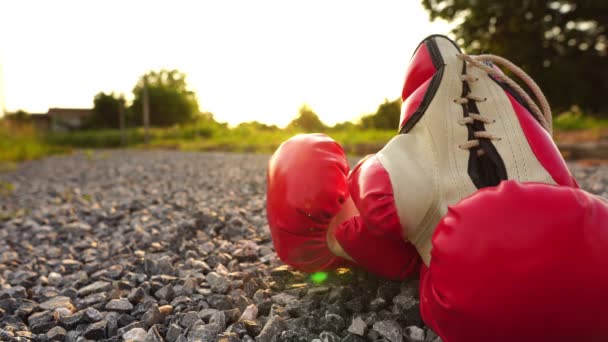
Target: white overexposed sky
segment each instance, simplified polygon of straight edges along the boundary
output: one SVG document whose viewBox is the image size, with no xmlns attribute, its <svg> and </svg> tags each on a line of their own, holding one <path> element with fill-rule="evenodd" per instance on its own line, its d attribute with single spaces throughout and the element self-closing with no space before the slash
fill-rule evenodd
<svg viewBox="0 0 608 342">
<path fill-rule="evenodd" d="M 175 68 L 187 74 L 188 85 L 196 92 L 202 110 L 213 112 L 218 120 L 234 124 L 253 120 L 283 126 L 295 117 L 300 106 L 306 102 L 327 124 L 357 119 L 362 114 L 374 112 L 384 98 L 393 99 L 399 97 L 407 64 L 415 48 L 424 37 L 434 33 L 447 34 L 450 26 L 444 22 L 431 23 L 419 0 L 305 0 L 180 1 L 92 0 L 86 1 L 48 0 L 34 1 L 0 1 L 0 98 L 0 106 L 10 111 L 46 112 L 49 107 L 92 107 L 94 95 L 101 91 L 126 93 L 128 100 L 139 76 L 152 69 Z"/>
</svg>

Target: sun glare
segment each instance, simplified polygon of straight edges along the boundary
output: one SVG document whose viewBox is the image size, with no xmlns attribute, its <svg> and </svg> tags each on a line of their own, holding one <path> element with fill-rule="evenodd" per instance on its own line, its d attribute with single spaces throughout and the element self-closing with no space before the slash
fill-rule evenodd
<svg viewBox="0 0 608 342">
<path fill-rule="evenodd" d="M 213 112 L 218 120 L 233 124 L 252 120 L 284 126 L 295 116 L 301 105 L 308 104 L 327 125 L 354 119 L 374 111 L 385 98 L 393 99 L 399 96 L 407 63 L 418 42 L 430 33 L 447 33 L 449 26 L 442 22 L 432 23 L 418 1 L 393 0 L 368 2 L 336 1 L 151 1 L 147 2 L 97 1 L 63 1 L 25 1 L 0 3 L 0 46 L 5 102 L 8 111 L 23 109 L 29 112 L 44 112 L 50 107 L 91 107 L 94 95 L 100 91 L 125 93 L 128 99 L 139 76 L 151 69 L 174 68 L 187 74 L 190 87 L 196 92 L 201 109 Z"/>
</svg>

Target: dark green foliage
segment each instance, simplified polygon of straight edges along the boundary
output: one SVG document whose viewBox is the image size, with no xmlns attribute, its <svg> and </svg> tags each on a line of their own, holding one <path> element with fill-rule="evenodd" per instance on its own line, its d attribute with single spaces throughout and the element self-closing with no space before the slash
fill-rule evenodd
<svg viewBox="0 0 608 342">
<path fill-rule="evenodd" d="M 299 110 L 298 117 L 291 121 L 287 127 L 287 129 L 292 130 L 310 133 L 320 132 L 324 132 L 327 128 L 312 109 L 306 105 L 303 105 Z"/>
<path fill-rule="evenodd" d="M 608 1 L 602 0 L 515 0 L 511 1 L 495 0 L 422 0 L 424 7 L 429 11 L 431 19 L 440 18 L 459 23 L 453 31 L 458 40 L 459 45 L 464 46 L 468 54 L 490 53 L 500 55 L 509 59 L 529 73 L 542 88 L 556 112 L 568 109 L 571 105 L 578 104 L 583 110 L 598 113 L 608 113 L 608 101 L 604 98 L 608 91 L 608 35 L 606 31 L 608 23 Z"/>
<path fill-rule="evenodd" d="M 131 107 L 137 124 L 142 124 L 142 108 L 143 88 L 147 81 L 149 101 L 150 123 L 153 126 L 168 126 L 190 122 L 194 120 L 199 114 L 199 108 L 195 93 L 187 89 L 186 76 L 177 70 L 160 70 L 159 72 L 152 71 L 141 77 L 133 90 L 135 98 Z"/>
<path fill-rule="evenodd" d="M 332 129 L 333 130 L 347 130 L 351 129 L 358 128 L 358 125 L 350 121 L 346 121 L 344 122 L 338 123 L 333 126 Z"/>
<path fill-rule="evenodd" d="M 121 98 L 113 93 L 108 94 L 101 92 L 94 97 L 94 103 L 93 114 L 86 125 L 89 128 L 119 128 L 120 126 L 119 116 L 120 106 L 124 106 L 124 99 Z"/>
<path fill-rule="evenodd" d="M 259 130 L 260 131 L 276 131 L 281 130 L 275 125 L 269 125 L 255 121 L 251 121 L 249 122 L 244 122 L 239 124 L 236 128 L 238 129 L 255 131 Z"/>
<path fill-rule="evenodd" d="M 378 108 L 375 114 L 368 115 L 361 118 L 361 127 L 365 129 L 379 129 L 398 130 L 402 100 L 399 98 L 390 102 L 387 98 Z"/>
<path fill-rule="evenodd" d="M 6 119 L 17 122 L 24 122 L 28 121 L 30 118 L 30 114 L 22 110 L 18 110 L 18 111 L 9 114 L 7 113 L 5 117 Z"/>
</svg>

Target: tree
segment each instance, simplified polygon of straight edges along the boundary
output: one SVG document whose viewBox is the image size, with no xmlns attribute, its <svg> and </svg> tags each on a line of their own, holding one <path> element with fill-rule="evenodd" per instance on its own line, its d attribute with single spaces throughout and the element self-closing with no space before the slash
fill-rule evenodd
<svg viewBox="0 0 608 342">
<path fill-rule="evenodd" d="M 322 132 L 327 129 L 326 125 L 321 121 L 317 115 L 311 108 L 304 104 L 299 110 L 299 114 L 295 119 L 291 121 L 287 127 L 287 129 L 290 129 L 312 133 L 315 132 Z"/>
<path fill-rule="evenodd" d="M 99 92 L 94 98 L 94 103 L 93 114 L 87 124 L 88 127 L 93 128 L 120 128 L 120 120 L 119 116 L 120 110 L 120 105 L 124 106 L 124 99 L 113 93 L 109 93 Z"/>
<path fill-rule="evenodd" d="M 15 112 L 10 114 L 7 113 L 5 118 L 9 120 L 11 120 L 15 122 L 27 122 L 30 118 L 30 114 L 23 110 L 19 110 Z"/>
<path fill-rule="evenodd" d="M 270 132 L 274 131 L 278 131 L 280 129 L 275 125 L 269 125 L 255 121 L 251 121 L 247 122 L 243 122 L 239 124 L 236 128 L 239 129 L 257 131 L 266 131 Z"/>
<path fill-rule="evenodd" d="M 150 120 L 150 124 L 154 126 L 167 126 L 189 122 L 195 120 L 200 111 L 195 93 L 187 88 L 186 79 L 186 75 L 176 70 L 163 70 L 157 71 L 150 71 L 141 77 L 134 88 L 133 91 L 135 97 L 131 108 L 136 118 L 141 123 L 143 90 L 144 84 L 147 83 L 148 91 Z"/>
<path fill-rule="evenodd" d="M 602 0 L 577 1 L 573 0 L 523 0 L 513 1 L 491 0 L 422 0 L 424 7 L 429 11 L 431 19 L 440 18 L 459 23 L 452 32 L 458 39 L 459 45 L 464 46 L 467 53 L 490 53 L 500 55 L 509 59 L 524 69 L 541 86 L 555 110 L 564 110 L 576 103 L 587 111 L 608 113 L 608 102 L 603 98 L 608 92 L 608 64 L 606 60 L 608 53 L 608 41 L 606 29 L 608 28 L 608 1 Z"/>
<path fill-rule="evenodd" d="M 332 130 L 337 131 L 342 131 L 349 130 L 357 128 L 357 125 L 354 123 L 350 121 L 346 121 L 339 123 L 335 124 L 332 128 Z"/>
<path fill-rule="evenodd" d="M 390 101 L 387 99 L 379 106 L 375 114 L 368 115 L 361 118 L 361 126 L 365 129 L 382 129 L 397 130 L 399 126 L 399 122 L 401 109 L 401 99 L 397 98 L 396 100 Z"/>
</svg>

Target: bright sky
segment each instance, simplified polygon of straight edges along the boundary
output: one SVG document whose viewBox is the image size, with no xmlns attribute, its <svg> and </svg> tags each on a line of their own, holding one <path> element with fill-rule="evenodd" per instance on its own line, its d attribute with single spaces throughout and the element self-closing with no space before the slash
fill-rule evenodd
<svg viewBox="0 0 608 342">
<path fill-rule="evenodd" d="M 374 112 L 384 98 L 393 99 L 399 97 L 407 64 L 415 48 L 422 39 L 432 33 L 447 33 L 450 27 L 444 22 L 431 23 L 418 0 L 378 0 L 374 1 L 340 0 L 146 1 L 97 0 L 83 1 L 49 0 L 33 1 L 0 1 L 0 98 L 0 105 L 11 111 L 46 112 L 49 107 L 92 107 L 94 95 L 101 91 L 125 92 L 128 99 L 139 76 L 152 69 L 175 68 L 187 74 L 188 85 L 197 93 L 201 109 L 213 112 L 216 119 L 234 124 L 252 120 L 284 126 L 295 117 L 300 106 L 306 103 L 328 124 L 356 119 L 363 114 Z"/>
</svg>

